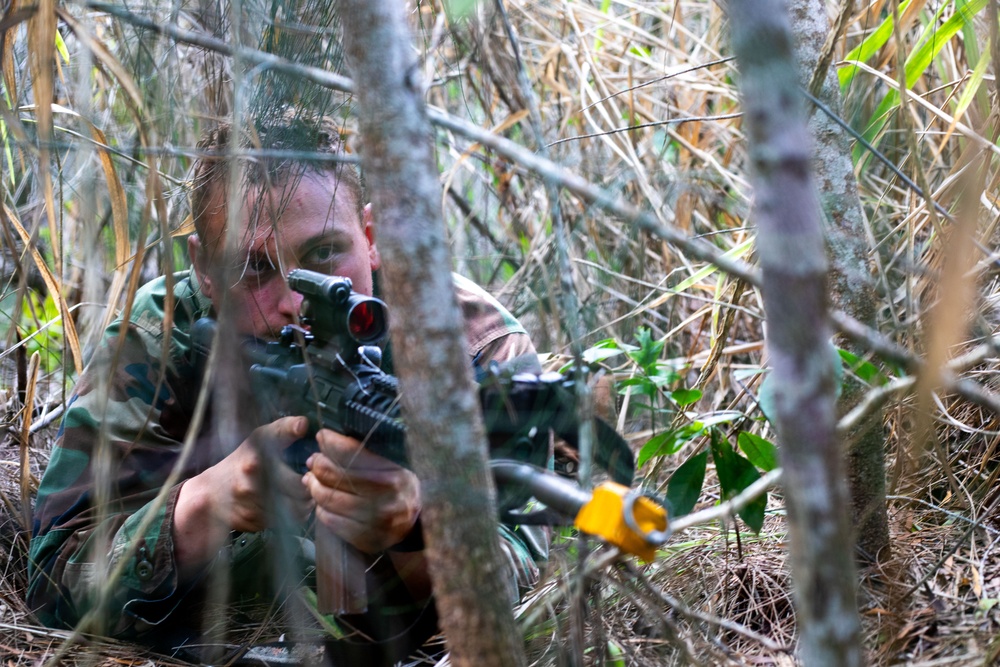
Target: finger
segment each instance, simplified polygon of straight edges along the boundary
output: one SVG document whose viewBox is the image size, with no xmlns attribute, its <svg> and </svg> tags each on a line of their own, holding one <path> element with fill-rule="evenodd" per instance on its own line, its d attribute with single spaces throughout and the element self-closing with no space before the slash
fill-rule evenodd
<svg viewBox="0 0 1000 667">
<path fill-rule="evenodd" d="M 371 539 L 372 531 L 365 523 L 358 522 L 352 518 L 326 511 L 321 507 L 317 507 L 316 514 L 316 519 L 332 532 L 343 540 L 351 544 L 362 552 L 373 553 L 382 549 L 378 542 Z"/>
<path fill-rule="evenodd" d="M 308 488 L 303 483 L 302 475 L 296 471 L 287 466 L 276 466 L 275 475 L 275 482 L 279 491 L 288 498 L 294 501 L 305 501 L 311 498 Z"/>
<path fill-rule="evenodd" d="M 317 441 L 322 452 L 333 461 L 346 469 L 357 470 L 397 470 L 401 467 L 385 458 L 376 454 L 365 448 L 361 441 L 328 429 L 322 429 L 317 434 Z"/>
<path fill-rule="evenodd" d="M 266 447 L 283 449 L 297 440 L 305 436 L 308 429 L 308 418 L 299 416 L 281 418 L 254 430 L 250 437 L 258 444 Z"/>
<path fill-rule="evenodd" d="M 325 486 L 333 488 L 349 488 L 348 480 L 349 476 L 346 470 L 340 465 L 334 462 L 322 453 L 315 453 L 306 462 L 307 471 L 310 473 Z"/>
<path fill-rule="evenodd" d="M 307 462 L 307 467 L 323 485 L 360 495 L 369 496 L 376 494 L 392 492 L 400 483 L 400 476 L 409 472 L 396 466 L 384 467 L 361 467 L 354 463 L 344 466 L 321 453 L 312 455 Z"/>
<path fill-rule="evenodd" d="M 331 513 L 352 517 L 357 520 L 364 521 L 371 515 L 377 497 L 370 494 L 360 495 L 349 488 L 338 487 L 325 484 L 311 472 L 304 475 L 303 480 L 311 497 L 315 502 L 318 508 L 322 508 Z"/>
</svg>

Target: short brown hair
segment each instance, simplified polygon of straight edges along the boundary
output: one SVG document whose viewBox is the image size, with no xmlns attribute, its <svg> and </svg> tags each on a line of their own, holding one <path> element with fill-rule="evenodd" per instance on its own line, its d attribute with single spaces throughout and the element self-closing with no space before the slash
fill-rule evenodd
<svg viewBox="0 0 1000 667">
<path fill-rule="evenodd" d="M 355 199 L 359 220 L 365 202 L 363 180 L 344 147 L 338 127 L 330 118 L 288 113 L 277 122 L 250 127 L 239 133 L 239 141 L 234 145 L 233 124 L 225 123 L 206 133 L 197 145 L 198 155 L 191 170 L 190 197 L 191 214 L 197 232 L 204 239 L 204 220 L 215 188 L 220 187 L 225 196 L 232 159 L 243 160 L 245 185 L 258 186 L 289 182 L 306 174 L 334 174 L 339 184 L 346 186 Z"/>
</svg>

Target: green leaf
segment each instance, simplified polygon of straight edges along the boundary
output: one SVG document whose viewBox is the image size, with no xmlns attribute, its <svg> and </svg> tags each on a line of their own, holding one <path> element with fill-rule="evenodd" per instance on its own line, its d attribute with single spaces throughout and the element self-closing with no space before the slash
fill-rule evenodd
<svg viewBox="0 0 1000 667">
<path fill-rule="evenodd" d="M 593 347 L 588 349 L 583 352 L 582 356 L 585 363 L 590 364 L 598 363 L 619 355 L 625 351 L 618 349 Z"/>
<path fill-rule="evenodd" d="M 849 351 L 837 348 L 839 356 L 849 371 L 853 373 L 865 383 L 875 386 L 879 386 L 885 384 L 888 380 L 874 364 L 858 357 Z"/>
<path fill-rule="evenodd" d="M 655 457 L 675 454 L 687 442 L 704 432 L 706 426 L 698 421 L 676 430 L 663 432 L 650 439 L 640 450 L 637 456 L 636 467 L 641 468 L 646 462 Z"/>
<path fill-rule="evenodd" d="M 672 399 L 676 402 L 678 406 L 683 407 L 696 403 L 702 396 L 702 391 L 695 389 L 678 389 L 670 393 Z"/>
<path fill-rule="evenodd" d="M 761 410 L 768 422 L 775 425 L 776 410 L 774 386 L 773 376 L 769 373 L 762 382 L 757 397 L 759 406 Z"/>
<path fill-rule="evenodd" d="M 608 639 L 607 646 L 607 659 L 606 664 L 610 667 L 626 667 L 625 652 L 613 641 Z"/>
<path fill-rule="evenodd" d="M 640 327 L 636 334 L 636 339 L 638 344 L 638 348 L 628 353 L 631 359 L 646 373 L 650 373 L 656 363 L 661 355 L 664 345 L 664 341 L 653 339 L 650 329 L 646 327 Z"/>
<path fill-rule="evenodd" d="M 718 435 L 713 430 L 711 447 L 717 473 L 723 493 L 723 497 L 727 500 L 735 496 L 761 477 L 758 471 L 749 461 L 734 450 L 728 441 Z M 755 533 L 759 533 L 763 525 L 764 515 L 766 509 L 767 493 L 740 510 L 739 515 Z"/>
<path fill-rule="evenodd" d="M 659 434 L 650 439 L 640 450 L 637 456 L 636 467 L 640 468 L 648 461 L 652 458 L 667 455 L 674 452 L 669 451 L 672 446 L 674 433 L 668 431 Z M 667 444 L 669 440 L 670 444 Z"/>
<path fill-rule="evenodd" d="M 657 392 L 656 384 L 649 377 L 635 377 L 625 379 L 619 383 L 619 392 L 623 394 L 626 393 L 623 390 L 629 387 L 633 387 L 632 394 L 637 395 L 645 396 L 651 399 Z"/>
<path fill-rule="evenodd" d="M 57 51 L 62 58 L 65 64 L 69 64 L 70 60 L 70 56 L 63 38 L 58 29 L 55 33 L 55 46 Z"/>
<path fill-rule="evenodd" d="M 704 451 L 690 458 L 674 471 L 668 483 L 667 494 L 671 515 L 671 519 L 688 514 L 692 511 L 701 493 L 707 464 L 708 451 Z"/>
<path fill-rule="evenodd" d="M 754 434 L 747 432 L 740 432 L 738 436 L 738 446 L 746 455 L 749 461 L 759 469 L 768 472 L 776 468 L 778 464 L 777 449 L 774 444 Z"/>
</svg>

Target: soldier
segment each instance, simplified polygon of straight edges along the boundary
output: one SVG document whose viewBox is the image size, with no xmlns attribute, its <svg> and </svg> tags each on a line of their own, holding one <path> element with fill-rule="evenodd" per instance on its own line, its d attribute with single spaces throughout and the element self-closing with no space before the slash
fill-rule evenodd
<svg viewBox="0 0 1000 667">
<path fill-rule="evenodd" d="M 107 603 L 97 612 L 105 633 L 169 649 L 197 639 L 205 621 L 198 613 L 214 580 L 226 578 L 243 598 L 274 595 L 267 553 L 274 539 L 268 525 L 268 499 L 262 492 L 261 446 L 280 450 L 306 433 L 306 418 L 288 417 L 241 432 L 212 413 L 199 430 L 192 455 L 180 456 L 198 398 L 200 378 L 189 356 L 191 325 L 200 317 L 230 309 L 243 335 L 269 340 L 297 317 L 301 296 L 288 288 L 285 277 L 295 267 L 351 278 L 355 291 L 372 295 L 380 263 L 371 207 L 366 205 L 359 176 L 343 159 L 337 131 L 324 123 L 297 119 L 257 130 L 262 143 L 273 154 L 309 151 L 325 158 L 316 161 L 252 160 L 244 165 L 244 183 L 238 193 L 229 192 L 227 156 L 238 143 L 227 126 L 211 132 L 199 145 L 191 202 L 196 231 L 188 240 L 193 269 L 152 281 L 137 292 L 128 321 L 113 322 L 77 383 L 38 494 L 29 563 L 29 603 L 47 626 L 73 627 L 98 604 L 100 588 L 109 585 Z M 273 471 L 273 484 L 299 519 L 311 516 L 366 555 L 371 598 L 367 615 L 340 619 L 370 639 L 378 661 L 395 661 L 425 641 L 437 627 L 419 531 L 420 485 L 413 473 L 364 449 L 358 440 L 325 429 L 316 436 L 321 452 L 310 458 L 305 476 L 282 466 Z M 455 282 L 465 316 L 469 358 L 477 368 L 535 352 L 522 326 L 492 298 L 466 280 Z M 510 560 L 511 600 L 537 577 L 536 561 L 546 556 L 545 534 L 502 527 L 501 542 Z M 231 206 L 238 206 L 236 244 L 225 243 Z M 153 502 L 175 467 L 181 474 L 162 502 Z M 120 578 L 107 578 L 118 567 Z"/>
</svg>

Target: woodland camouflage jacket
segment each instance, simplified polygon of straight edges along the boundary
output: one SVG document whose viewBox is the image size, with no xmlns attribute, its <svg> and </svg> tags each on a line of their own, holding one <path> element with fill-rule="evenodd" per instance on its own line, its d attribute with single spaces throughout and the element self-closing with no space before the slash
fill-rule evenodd
<svg viewBox="0 0 1000 667">
<path fill-rule="evenodd" d="M 211 305 L 198 289 L 190 271 L 154 280 L 137 293 L 128 324 L 117 321 L 108 328 L 69 400 L 58 440 L 37 496 L 30 553 L 28 602 L 41 621 L 50 626 L 72 627 L 98 603 L 98 592 L 106 588 L 110 594 L 100 614 L 102 633 L 123 638 L 139 638 L 152 630 L 161 631 L 179 622 L 198 624 L 185 609 L 207 589 L 208 571 L 194 581 L 179 581 L 172 539 L 173 510 L 182 483 L 220 460 L 243 440 L 237 436 L 225 443 L 213 442 L 207 422 L 189 458 L 182 465 L 179 481 L 156 500 L 180 457 L 199 391 L 199 377 L 189 358 L 191 324 L 210 313 Z M 475 368 L 535 352 L 522 326 L 491 297 L 469 281 L 456 277 L 459 299 L 465 315 L 468 350 Z M 512 598 L 538 576 L 535 561 L 547 555 L 545 533 L 501 527 L 501 542 L 512 569 L 509 579 Z M 233 534 L 232 543 L 220 552 L 210 570 L 224 569 L 235 589 L 250 590 L 244 580 L 260 576 L 269 534 Z M 369 569 L 369 592 L 387 591 L 385 606 L 400 605 L 402 585 L 394 571 L 381 559 Z M 163 336 L 169 283 L 174 296 L 170 336 Z M 109 589 L 106 582 L 115 569 L 121 572 Z M 380 607 L 375 599 L 369 609 Z"/>
</svg>

